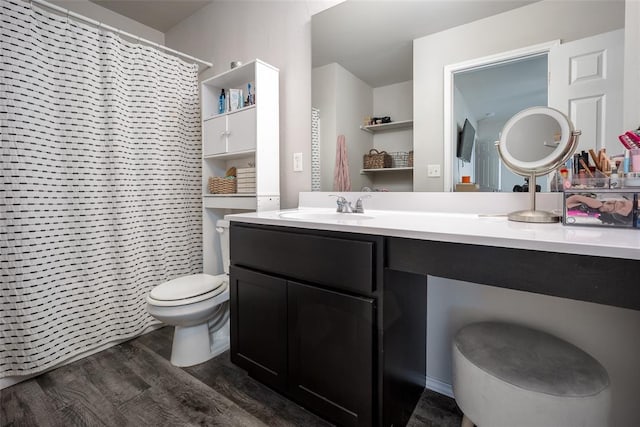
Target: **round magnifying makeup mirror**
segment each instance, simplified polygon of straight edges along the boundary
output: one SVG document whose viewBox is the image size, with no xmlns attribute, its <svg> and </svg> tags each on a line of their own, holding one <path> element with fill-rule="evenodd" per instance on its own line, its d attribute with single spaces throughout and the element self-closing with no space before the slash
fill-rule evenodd
<svg viewBox="0 0 640 427">
<path fill-rule="evenodd" d="M 555 109 L 547 107 L 533 107 L 521 111 L 508 120 L 502 131 L 500 139 L 496 144 L 501 159 L 507 168 L 515 173 L 529 178 L 530 209 L 509 213 L 508 218 L 513 221 L 543 223 L 558 222 L 559 216 L 549 212 L 536 210 L 536 177 L 547 174 L 552 171 L 557 169 L 569 159 L 577 147 L 580 131 L 575 130 L 570 120 L 562 113 Z"/>
</svg>

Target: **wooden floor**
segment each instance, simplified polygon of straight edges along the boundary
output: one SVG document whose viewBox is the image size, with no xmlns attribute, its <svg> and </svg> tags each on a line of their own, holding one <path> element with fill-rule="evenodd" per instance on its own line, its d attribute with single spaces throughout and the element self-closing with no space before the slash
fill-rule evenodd
<svg viewBox="0 0 640 427">
<path fill-rule="evenodd" d="M 166 327 L 0 391 L 0 426 L 191 426 L 330 426 L 328 423 L 247 376 L 245 372 L 230 363 L 228 352 L 206 363 L 183 369 L 172 366 L 169 362 L 173 329 Z M 461 415 L 452 399 L 426 389 L 410 421 L 409 426 L 447 427 L 460 425 Z"/>
</svg>

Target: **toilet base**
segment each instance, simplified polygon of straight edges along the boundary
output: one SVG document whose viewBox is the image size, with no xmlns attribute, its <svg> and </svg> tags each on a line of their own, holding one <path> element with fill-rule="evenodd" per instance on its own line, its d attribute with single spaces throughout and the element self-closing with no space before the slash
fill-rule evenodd
<svg viewBox="0 0 640 427">
<path fill-rule="evenodd" d="M 225 325 L 212 334 L 210 332 L 208 323 L 192 326 L 175 326 L 172 348 L 171 359 L 172 365 L 179 367 L 187 367 L 199 364 L 207 361 L 229 349 L 230 345 L 228 320 Z"/>
</svg>

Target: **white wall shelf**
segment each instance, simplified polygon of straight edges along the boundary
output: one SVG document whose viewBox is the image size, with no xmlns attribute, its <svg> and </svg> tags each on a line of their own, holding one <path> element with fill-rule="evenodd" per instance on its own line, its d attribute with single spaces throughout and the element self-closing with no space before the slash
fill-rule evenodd
<svg viewBox="0 0 640 427">
<path fill-rule="evenodd" d="M 399 121 L 388 123 L 374 125 L 370 125 L 366 126 L 362 125 L 360 127 L 361 130 L 371 133 L 374 133 L 384 131 L 406 129 L 413 127 L 413 120 L 402 120 L 404 121 Z"/>
<path fill-rule="evenodd" d="M 389 172 L 412 172 L 414 168 L 412 167 L 397 167 L 395 168 L 385 168 L 365 169 L 361 169 L 360 172 L 362 174 L 370 173 Z"/>
<path fill-rule="evenodd" d="M 255 104 L 251 104 L 253 105 L 246 106 L 236 110 L 223 113 L 216 113 L 212 115 L 207 116 L 206 118 L 203 118 L 203 122 L 205 122 L 215 118 L 220 117 L 227 115 L 234 114 L 247 110 L 255 108 L 256 106 Z"/>
<path fill-rule="evenodd" d="M 205 159 L 219 159 L 217 160 L 224 159 L 229 160 L 247 157 L 254 156 L 257 150 L 253 149 L 251 150 L 246 150 L 234 152 L 229 152 L 218 154 L 210 154 L 202 156 Z"/>
</svg>

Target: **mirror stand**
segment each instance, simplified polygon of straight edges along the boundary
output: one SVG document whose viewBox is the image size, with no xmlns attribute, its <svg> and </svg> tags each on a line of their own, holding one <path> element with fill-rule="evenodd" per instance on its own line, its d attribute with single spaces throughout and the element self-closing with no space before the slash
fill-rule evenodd
<svg viewBox="0 0 640 427">
<path fill-rule="evenodd" d="M 536 174 L 532 172 L 529 176 L 529 186 L 530 208 L 529 210 L 523 210 L 509 213 L 508 218 L 509 220 L 521 222 L 544 223 L 554 223 L 560 221 L 560 216 L 547 211 L 536 210 Z"/>
<path fill-rule="evenodd" d="M 558 168 L 568 160 L 576 149 L 580 132 L 574 129 L 573 125 L 566 115 L 555 109 L 547 107 L 533 107 L 521 111 L 508 120 L 503 129 L 500 140 L 496 144 L 499 156 L 508 169 L 519 175 L 529 177 L 530 209 L 513 212 L 508 215 L 508 220 L 533 223 L 553 223 L 559 221 L 559 216 L 549 212 L 536 210 L 536 177 L 546 174 Z"/>
</svg>

